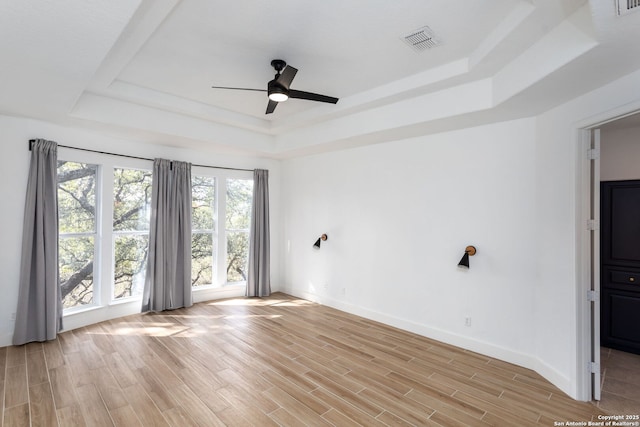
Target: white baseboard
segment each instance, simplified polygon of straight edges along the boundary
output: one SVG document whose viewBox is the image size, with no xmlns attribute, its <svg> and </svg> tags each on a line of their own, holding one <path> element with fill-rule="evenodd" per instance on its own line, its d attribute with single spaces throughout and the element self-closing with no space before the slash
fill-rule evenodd
<svg viewBox="0 0 640 427">
<path fill-rule="evenodd" d="M 532 369 L 572 398 L 578 400 L 582 400 L 577 398 L 576 389 L 574 385 L 572 384 L 570 379 L 540 359 L 536 357 L 536 366 Z"/>
</svg>

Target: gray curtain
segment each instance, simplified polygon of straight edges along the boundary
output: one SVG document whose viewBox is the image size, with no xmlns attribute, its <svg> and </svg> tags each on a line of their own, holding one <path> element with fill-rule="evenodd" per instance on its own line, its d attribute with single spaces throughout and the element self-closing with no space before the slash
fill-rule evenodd
<svg viewBox="0 0 640 427">
<path fill-rule="evenodd" d="M 257 297 L 269 296 L 271 292 L 270 281 L 270 244 L 268 170 L 260 170 L 256 169 L 254 173 L 253 197 L 251 223 L 248 274 L 246 295 L 252 297 L 259 296 Z"/>
<path fill-rule="evenodd" d="M 38 139 L 32 143 L 31 158 L 25 206 L 18 303 L 13 341 L 14 346 L 34 341 L 43 341 L 55 339 L 57 334 L 62 328 L 62 305 L 60 289 L 58 281 L 58 222 L 57 199 L 57 146 L 55 142 Z"/>
<path fill-rule="evenodd" d="M 191 163 L 173 162 L 163 159 L 155 159 L 154 164 L 152 186 L 152 208 L 150 230 L 148 262 L 146 273 L 142 305 L 142 312 L 166 310 L 192 306 L 191 273 Z"/>
</svg>

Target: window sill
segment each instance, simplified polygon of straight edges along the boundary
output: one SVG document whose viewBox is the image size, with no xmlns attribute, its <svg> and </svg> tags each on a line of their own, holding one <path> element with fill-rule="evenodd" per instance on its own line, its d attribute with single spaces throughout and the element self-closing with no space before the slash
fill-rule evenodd
<svg viewBox="0 0 640 427">
<path fill-rule="evenodd" d="M 125 304 L 130 303 L 141 303 L 142 299 L 142 296 L 130 296 L 132 297 L 121 298 L 117 300 L 113 300 L 107 305 L 110 306 L 116 306 Z"/>
<path fill-rule="evenodd" d="M 66 317 L 70 317 L 75 315 L 82 314 L 98 310 L 103 308 L 103 306 L 95 305 L 91 305 L 91 306 L 79 308 L 75 308 L 70 311 L 63 310 L 63 318 Z"/>
</svg>

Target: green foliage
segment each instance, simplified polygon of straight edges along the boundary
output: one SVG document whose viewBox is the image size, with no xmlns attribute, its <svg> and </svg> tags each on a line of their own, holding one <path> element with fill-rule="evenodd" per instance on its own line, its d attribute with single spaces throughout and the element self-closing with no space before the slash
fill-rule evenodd
<svg viewBox="0 0 640 427">
<path fill-rule="evenodd" d="M 64 237 L 59 239 L 59 279 L 61 283 L 63 291 L 63 307 L 68 308 L 81 305 L 91 304 L 93 301 L 93 269 L 94 247 L 94 238 L 92 237 Z M 68 282 L 71 285 L 65 286 Z"/>
<path fill-rule="evenodd" d="M 215 197 L 216 183 L 214 177 L 198 176 L 192 176 L 192 229 L 194 232 L 192 235 L 192 269 L 191 280 L 193 286 L 210 285 L 214 282 L 214 275 L 213 260 L 215 259 L 213 239 L 213 234 L 216 227 L 215 221 L 216 215 L 216 202 Z"/>
<path fill-rule="evenodd" d="M 215 230 L 215 225 L 214 221 L 215 215 L 215 178 L 211 177 L 197 176 L 192 176 L 192 230 Z"/>
<path fill-rule="evenodd" d="M 213 237 L 211 233 L 192 233 L 192 271 L 191 278 L 193 286 L 209 285 L 213 283 L 213 261 L 215 258 L 213 252 Z"/>
<path fill-rule="evenodd" d="M 61 285 L 63 305 L 66 308 L 93 303 L 93 280 L 94 236 L 96 229 L 96 197 L 97 165 L 60 161 L 58 165 L 58 188 L 59 238 L 59 278 Z"/>
<path fill-rule="evenodd" d="M 250 226 L 251 204 L 252 204 L 253 180 L 227 179 L 226 217 L 225 226 L 227 230 L 248 230 Z"/>
<path fill-rule="evenodd" d="M 141 295 L 143 290 L 145 273 L 147 261 L 149 239 L 147 234 L 140 235 L 119 235 L 115 236 L 114 252 L 114 284 L 113 295 L 114 299 L 132 296 Z"/>
<path fill-rule="evenodd" d="M 58 162 L 58 197 L 59 233 L 94 233 L 96 228 L 96 217 L 95 213 L 96 203 L 96 193 L 97 165 L 84 164 L 72 162 Z"/>
<path fill-rule="evenodd" d="M 249 244 L 249 233 L 244 231 L 236 231 L 232 232 L 227 232 L 227 282 L 234 282 L 245 281 L 247 277 L 248 256 Z"/>
<path fill-rule="evenodd" d="M 149 227 L 152 184 L 151 171 L 127 169 L 115 168 L 114 173 L 113 216 L 113 227 L 114 231 L 148 231 Z"/>
<path fill-rule="evenodd" d="M 227 179 L 226 219 L 225 221 L 227 242 L 227 282 L 234 282 L 245 281 L 247 276 L 248 255 L 249 245 L 249 233 L 251 214 L 253 184 L 253 180 Z"/>
<path fill-rule="evenodd" d="M 152 184 L 152 171 L 120 168 L 114 168 L 113 204 L 113 229 L 115 234 L 114 239 L 114 270 L 113 295 L 114 299 L 140 295 L 143 291 L 148 253 L 149 231 Z"/>
</svg>

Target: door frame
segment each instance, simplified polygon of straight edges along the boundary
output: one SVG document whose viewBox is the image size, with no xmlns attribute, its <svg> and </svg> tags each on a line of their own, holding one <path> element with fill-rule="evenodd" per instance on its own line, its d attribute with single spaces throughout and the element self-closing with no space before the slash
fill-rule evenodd
<svg viewBox="0 0 640 427">
<path fill-rule="evenodd" d="M 577 399 L 591 402 L 594 394 L 591 367 L 593 349 L 599 346 L 599 342 L 595 342 L 591 302 L 587 297 L 594 283 L 592 256 L 592 232 L 587 225 L 592 218 L 593 195 L 592 190 L 592 161 L 587 154 L 591 148 L 591 136 L 593 127 L 579 128 L 578 145 L 578 182 L 579 188 L 578 217 L 576 223 L 576 233 L 578 249 L 577 287 L 576 298 L 577 326 L 576 381 Z M 599 159 L 592 160 L 599 163 Z"/>
<path fill-rule="evenodd" d="M 599 314 L 600 276 L 599 259 L 592 262 L 594 255 L 592 233 L 599 233 L 599 224 L 596 225 L 597 230 L 592 231 L 588 225 L 593 216 L 592 207 L 599 210 L 600 196 L 600 185 L 591 185 L 595 174 L 599 180 L 600 160 L 599 154 L 592 160 L 588 154 L 592 146 L 592 133 L 602 125 L 636 114 L 640 114 L 640 101 L 601 114 L 577 124 L 575 128 L 577 132 L 576 157 L 577 168 L 576 229 L 576 312 L 577 318 L 576 369 L 576 396 L 578 400 L 589 401 L 594 400 L 594 395 L 600 398 L 600 376 L 599 355 L 600 347 Z M 592 307 L 592 302 L 589 298 L 589 292 L 593 289 L 597 291 L 597 301 Z M 594 362 L 598 364 L 596 378 L 592 373 L 592 366 Z M 594 253 L 599 257 L 599 246 Z M 598 211 L 595 219 L 600 219 Z M 595 241 L 600 244 L 598 237 Z"/>
</svg>

